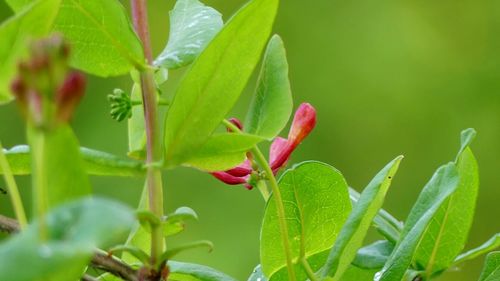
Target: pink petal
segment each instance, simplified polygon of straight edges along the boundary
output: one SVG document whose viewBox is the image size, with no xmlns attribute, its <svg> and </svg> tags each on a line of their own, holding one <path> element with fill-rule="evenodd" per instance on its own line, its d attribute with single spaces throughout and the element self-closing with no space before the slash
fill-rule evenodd
<svg viewBox="0 0 500 281">
<path fill-rule="evenodd" d="M 241 164 L 231 169 L 224 171 L 227 173 L 233 176 L 238 177 L 243 177 L 248 175 L 251 174 L 252 170 L 251 163 L 248 159 Z"/>
<path fill-rule="evenodd" d="M 302 103 L 297 110 L 295 114 L 291 129 L 288 136 L 288 140 L 293 143 L 297 146 L 297 145 L 301 143 L 304 138 L 312 131 L 316 124 L 316 112 L 313 106 L 308 103 Z"/>
<path fill-rule="evenodd" d="M 246 179 L 243 177 L 237 177 L 229 174 L 225 172 L 212 172 L 211 174 L 216 178 L 225 183 L 231 185 L 237 185 L 246 183 Z"/>
<path fill-rule="evenodd" d="M 277 157 L 279 156 L 280 152 L 284 150 L 287 145 L 287 139 L 280 137 L 276 137 L 273 141 L 270 147 L 269 158 L 269 162 L 271 163 L 275 162 Z"/>
<path fill-rule="evenodd" d="M 234 118 L 230 118 L 228 121 L 235 125 L 237 127 L 241 130 L 243 130 L 243 126 L 242 122 L 238 119 L 233 117 Z M 227 132 L 234 132 L 229 128 L 227 128 Z"/>
</svg>

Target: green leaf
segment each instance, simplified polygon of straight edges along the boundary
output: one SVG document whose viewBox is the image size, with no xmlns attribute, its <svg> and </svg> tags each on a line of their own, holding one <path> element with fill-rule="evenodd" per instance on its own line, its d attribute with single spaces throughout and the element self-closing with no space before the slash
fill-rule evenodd
<svg viewBox="0 0 500 281">
<path fill-rule="evenodd" d="M 145 123 L 144 114 L 144 110 L 143 106 L 132 106 L 132 117 L 128 119 L 128 132 L 129 156 L 138 159 L 145 159 L 146 154 L 145 150 L 146 142 Z M 142 94 L 140 84 L 134 82 L 131 92 L 131 100 L 138 101 L 142 101 Z"/>
<path fill-rule="evenodd" d="M 233 106 L 239 97 L 259 60 L 260 55 L 265 45 L 271 30 L 278 6 L 278 0 L 253 0 L 239 11 L 225 26 L 198 57 L 184 77 L 179 86 L 166 119 L 165 141 L 166 153 L 165 161 L 168 167 L 183 163 L 192 151 L 196 151 L 205 143 Z"/>
<path fill-rule="evenodd" d="M 260 264 L 258 265 L 257 265 L 250 276 L 249 275 L 248 281 L 267 281 L 267 279 L 264 275 L 262 271 L 262 268 Z"/>
<path fill-rule="evenodd" d="M 488 254 L 486 258 L 485 264 L 482 271 L 479 281 L 495 281 L 500 280 L 500 252 L 493 252 L 489 254 Z"/>
<path fill-rule="evenodd" d="M 481 255 L 500 247 L 500 233 L 498 233 L 495 235 L 479 247 L 470 250 L 464 253 L 459 255 L 455 260 L 453 264 L 454 265 L 458 265 L 458 264 L 475 258 Z"/>
<path fill-rule="evenodd" d="M 162 254 L 157 263 L 161 263 L 165 261 L 171 260 L 171 258 L 185 251 L 200 248 L 206 248 L 210 252 L 213 250 L 214 246 L 212 242 L 207 240 L 199 240 L 201 241 L 196 241 L 188 243 L 175 247 L 169 249 Z"/>
<path fill-rule="evenodd" d="M 8 0 L 4 1 L 16 12 L 20 12 L 23 8 L 36 1 L 33 0 Z"/>
<path fill-rule="evenodd" d="M 37 222 L 32 224 L 23 232 L 0 244 L 0 280 L 19 281 L 38 281 L 47 280 L 56 281 L 79 280 L 93 254 L 96 247 L 109 247 L 114 240 L 124 236 L 130 229 L 130 225 L 134 224 L 134 216 L 130 209 L 113 201 L 94 198 L 87 198 L 78 201 L 67 203 L 51 211 L 46 220 L 49 235 L 46 242 L 40 243 L 38 236 L 39 231 Z M 29 262 L 29 270 L 26 270 L 27 262 Z"/>
<path fill-rule="evenodd" d="M 342 275 L 349 266 L 355 257 L 358 250 L 362 245 L 363 241 L 372 222 L 377 213 L 381 208 L 388 190 L 393 178 L 397 171 L 403 156 L 398 156 L 384 167 L 372 180 L 364 190 L 341 230 L 322 271 L 322 277 L 328 276 L 333 277 L 333 280 L 341 280 Z"/>
<path fill-rule="evenodd" d="M 206 6 L 202 3 L 196 0 L 178 0 L 170 14 L 170 33 L 167 45 L 164 50 L 155 61 L 154 65 L 161 65 L 171 69 L 182 67 L 192 63 L 223 26 L 221 14 L 213 8 Z"/>
<path fill-rule="evenodd" d="M 355 266 L 351 265 L 342 276 L 342 281 L 373 281 L 374 276 L 376 272 L 376 270 L 370 269 L 371 270 L 366 269 L 362 269 Z"/>
<path fill-rule="evenodd" d="M 461 152 L 458 156 L 456 164 L 460 179 L 458 187 L 456 191 L 443 205 L 434 216 L 424 234 L 415 254 L 415 261 L 417 265 L 417 269 L 425 270 L 428 275 L 445 270 L 451 265 L 457 256 L 464 248 L 473 219 L 479 183 L 478 166 L 474 156 L 468 145 L 473 138 L 469 136 L 464 138 L 464 135 L 472 135 L 469 133 L 462 134 L 463 140 Z"/>
<path fill-rule="evenodd" d="M 466 129 L 461 132 L 461 146 L 459 151 L 457 155 L 457 162 L 458 160 L 458 159 L 462 153 L 472 142 L 475 139 L 476 135 L 476 131 L 472 128 L 468 128 L 470 129 Z"/>
<path fill-rule="evenodd" d="M 352 263 L 355 266 L 365 269 L 381 269 L 384 265 L 391 253 L 394 248 L 394 244 L 386 240 L 381 240 L 373 243 L 358 250 L 355 258 Z"/>
<path fill-rule="evenodd" d="M 444 204 L 449 197 L 456 191 L 459 185 L 459 176 L 458 171 L 454 163 L 449 163 L 440 167 L 426 185 L 421 193 L 412 209 L 406 222 L 399 242 L 384 267 L 376 276 L 375 281 L 398 281 L 403 278 L 413 259 L 418 245 L 422 239 L 424 233 L 434 216 Z"/>
<path fill-rule="evenodd" d="M 0 36 L 1 40 L 0 49 L 0 104 L 10 101 L 13 98 L 10 92 L 9 86 L 17 70 L 16 64 L 20 58 L 26 54 L 27 48 L 27 39 L 35 37 L 40 37 L 48 34 L 58 11 L 61 0 L 40 0 L 34 2 L 30 5 L 26 6 L 15 15 L 4 22 L 0 26 Z"/>
<path fill-rule="evenodd" d="M 373 220 L 373 224 L 375 227 L 386 239 L 395 244 L 399 239 L 401 230 L 403 229 L 403 223 L 395 218 L 388 212 L 383 209 L 380 209 Z M 358 201 L 361 195 L 357 191 L 352 188 L 349 189 L 350 196 L 354 206 Z"/>
<path fill-rule="evenodd" d="M 185 226 L 185 222 L 189 220 L 198 220 L 198 216 L 195 211 L 188 207 L 179 207 L 174 213 L 167 215 L 167 216 L 164 222 L 162 222 L 164 236 L 171 236 L 179 233 L 184 230 Z"/>
<path fill-rule="evenodd" d="M 92 74 L 105 77 L 125 74 L 135 67 L 140 68 L 144 67 L 145 63 L 142 46 L 131 25 L 124 8 L 118 0 L 63 0 L 54 25 L 54 31 L 62 33 L 67 40 L 71 43 L 73 52 L 70 62 L 72 66 Z"/>
<path fill-rule="evenodd" d="M 326 259 L 328 251 L 335 240 L 350 211 L 351 207 L 347 185 L 341 173 L 329 165 L 318 162 L 304 162 L 286 171 L 280 179 L 279 184 L 283 199 L 288 226 L 289 237 L 293 260 L 298 259 L 302 251 L 309 262 L 313 270 L 318 270 Z M 261 233 L 261 263 L 263 272 L 271 280 L 287 280 L 286 264 L 279 226 L 275 201 L 269 198 L 266 208 Z M 295 268 L 298 280 L 305 280 L 307 276 L 300 265 L 296 265 Z"/>
<path fill-rule="evenodd" d="M 173 261 L 169 261 L 168 264 L 170 271 L 169 280 L 184 281 L 237 281 L 233 278 L 212 268 L 206 266 L 195 264 L 180 262 Z"/>
<path fill-rule="evenodd" d="M 80 151 L 87 173 L 91 175 L 108 176 L 121 176 L 125 177 L 142 176 L 145 174 L 145 169 L 142 162 L 123 158 L 108 153 L 87 148 L 81 147 Z M 11 168 L 14 175 L 26 175 L 31 174 L 31 159 L 29 146 L 25 145 L 19 145 L 4 151 Z M 3 173 L 0 167 L 0 174 L 4 174 Z"/>
<path fill-rule="evenodd" d="M 278 35 L 274 35 L 269 42 L 265 53 L 256 91 L 245 122 L 245 130 L 250 133 L 271 139 L 277 136 L 286 125 L 292 112 L 293 103 L 288 75 L 288 65 L 286 57 L 286 53 L 283 42 Z"/>
<path fill-rule="evenodd" d="M 32 161 L 33 177 L 33 182 L 41 181 L 46 188 L 48 188 L 47 201 L 49 208 L 66 201 L 87 195 L 91 193 L 91 186 L 86 172 L 84 163 L 79 148 L 78 140 L 69 126 L 65 124 L 51 131 L 43 132 L 39 130 L 31 128 L 28 133 L 28 138 L 32 148 L 31 153 L 31 159 L 39 159 L 40 165 L 35 165 L 36 160 Z"/>
<path fill-rule="evenodd" d="M 247 152 L 258 143 L 263 140 L 261 137 L 246 134 L 227 133 L 223 134 L 216 134 L 210 137 L 206 143 L 184 162 L 184 165 L 189 166 L 208 171 L 223 171 L 234 167 L 243 162 L 246 158 L 246 152 Z"/>
</svg>

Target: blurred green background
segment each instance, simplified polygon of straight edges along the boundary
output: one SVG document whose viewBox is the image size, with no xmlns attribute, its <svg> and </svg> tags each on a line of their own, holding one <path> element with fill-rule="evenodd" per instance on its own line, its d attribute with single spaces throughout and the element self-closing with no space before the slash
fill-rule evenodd
<svg viewBox="0 0 500 281">
<path fill-rule="evenodd" d="M 475 220 L 467 248 L 478 245 L 500 230 L 500 2 L 493 0 L 453 0 L 431 1 L 362 0 L 358 1 L 320 0 L 310 1 L 284 0 L 274 30 L 283 37 L 287 46 L 290 68 L 290 76 L 296 105 L 304 101 L 312 103 L 318 110 L 318 126 L 294 154 L 292 162 L 314 159 L 330 163 L 342 171 L 351 186 L 362 189 L 382 166 L 399 153 L 406 156 L 385 203 L 385 208 L 401 219 L 405 218 L 420 190 L 440 164 L 453 160 L 459 145 L 459 133 L 463 128 L 474 127 L 478 132 L 478 137 L 472 146 L 480 164 L 481 186 Z M 245 279 L 259 261 L 258 251 L 259 231 L 264 205 L 258 191 L 248 191 L 241 187 L 225 186 L 203 172 L 181 168 L 165 173 L 167 212 L 186 204 L 199 212 L 200 221 L 189 224 L 184 235 L 171 243 L 195 239 L 210 239 L 217 245 L 213 253 L 191 252 L 181 255 L 182 260 L 204 263 L 224 271 L 241 280 Z M 82 145 L 123 155 L 127 152 L 126 123 L 118 123 L 110 118 L 106 95 L 116 87 L 130 88 L 129 77 L 106 80 L 91 77 L 87 93 L 73 121 L 74 128 Z M 96 193 L 122 200 L 133 206 L 137 204 L 143 179 L 93 178 Z M 161 51 L 168 37 L 168 14 L 174 0 L 150 1 L 150 16 L 152 39 L 156 55 Z M 0 107 L 0 138 L 6 148 L 25 141 L 23 124 L 14 104 Z M 482 262 L 481 258 L 448 275 L 439 280 L 477 280 Z M 206 0 L 205 2 L 221 11 L 226 19 L 246 1 L 240 0 L 224 1 Z M 231 116 L 244 117 L 253 87 L 253 80 Z M 172 92 L 182 74 L 182 70 L 173 72 L 165 91 Z M 0 194 L 0 213 L 11 213 L 8 197 Z M 29 201 L 29 178 L 19 178 L 24 198 Z M 2 0 L 0 6 L 0 19 L 6 19 L 11 13 Z"/>
</svg>

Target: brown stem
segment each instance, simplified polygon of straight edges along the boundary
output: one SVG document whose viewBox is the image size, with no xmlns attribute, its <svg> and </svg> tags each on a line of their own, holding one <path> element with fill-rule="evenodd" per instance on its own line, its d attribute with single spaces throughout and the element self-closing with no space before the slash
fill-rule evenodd
<svg viewBox="0 0 500 281">
<path fill-rule="evenodd" d="M 141 71 L 140 75 L 143 101 L 146 133 L 147 145 L 146 143 L 147 157 L 146 161 L 148 166 L 146 182 L 148 187 L 149 209 L 159 218 L 163 217 L 163 192 L 161 171 L 158 165 L 162 160 L 162 144 L 159 132 L 158 113 L 158 109 L 153 69 L 149 67 Z M 147 0 L 131 0 L 132 16 L 135 30 L 143 44 L 144 54 L 150 67 L 152 63 L 152 55 L 149 31 L 147 8 Z M 154 266 L 163 252 L 164 248 L 163 235 L 161 227 L 152 228 L 151 235 L 151 259 L 150 263 Z"/>
<path fill-rule="evenodd" d="M 127 281 L 138 281 L 138 277 L 137 271 L 133 269 L 128 265 L 117 259 L 102 252 L 96 252 L 91 261 L 90 265 L 94 268 L 99 269 L 121 278 Z M 16 220 L 0 215 L 0 231 L 5 232 L 10 234 L 18 232 L 20 230 L 18 222 Z M 92 279 L 84 279 L 90 276 L 84 276 L 81 280 L 94 280 Z"/>
<path fill-rule="evenodd" d="M 16 220 L 0 215 L 0 232 L 4 232 L 9 234 L 18 232 L 20 229 L 18 222 Z"/>
</svg>

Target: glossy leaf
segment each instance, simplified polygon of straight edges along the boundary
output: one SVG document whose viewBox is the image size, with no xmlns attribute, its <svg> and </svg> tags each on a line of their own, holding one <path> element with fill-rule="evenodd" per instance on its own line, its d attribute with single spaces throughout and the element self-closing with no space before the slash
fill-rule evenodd
<svg viewBox="0 0 500 281">
<path fill-rule="evenodd" d="M 390 213 L 383 209 L 380 209 L 377 214 L 373 220 L 373 224 L 375 227 L 386 239 L 395 244 L 399 239 L 401 230 L 403 229 L 403 223 L 392 216 Z M 350 196 L 354 206 L 358 201 L 361 195 L 357 191 L 352 188 L 349 189 Z"/>
<path fill-rule="evenodd" d="M 208 139 L 238 99 L 259 60 L 261 54 L 271 30 L 278 7 L 278 0 L 253 0 L 239 11 L 225 26 L 198 57 L 184 77 L 179 86 L 167 116 L 165 130 L 166 166 L 174 166 L 182 163 L 189 157 L 191 152 L 199 149 Z"/>
<path fill-rule="evenodd" d="M 473 137 L 462 137 L 468 143 L 462 145 L 461 152 L 458 157 L 456 164 L 460 178 L 459 185 L 456 192 L 448 199 L 434 216 L 418 246 L 414 259 L 419 269 L 425 270 L 429 275 L 435 272 L 440 272 L 448 268 L 463 249 L 466 242 L 473 218 L 478 190 L 479 182 L 478 168 L 476 160 L 471 150 L 467 146 Z"/>
<path fill-rule="evenodd" d="M 70 62 L 72 66 L 92 74 L 105 77 L 125 74 L 135 67 L 143 67 L 145 63 L 142 46 L 132 27 L 125 10 L 120 1 L 112 0 L 62 0 L 61 8 L 54 25 L 54 31 L 61 32 L 71 44 L 73 50 Z"/>
<path fill-rule="evenodd" d="M 459 183 L 459 176 L 458 171 L 454 163 L 449 163 L 439 168 L 424 188 L 412 209 L 406 222 L 399 242 L 384 267 L 376 276 L 375 281 L 388 281 L 401 280 L 404 276 L 412 261 L 418 245 L 422 239 L 424 233 L 434 216 L 444 204 L 449 197 L 457 190 Z"/>
<path fill-rule="evenodd" d="M 39 157 L 41 162 L 40 170 L 36 170 L 35 160 L 32 164 L 34 172 L 33 177 L 34 182 L 38 181 L 38 176 L 43 175 L 41 180 L 48 189 L 47 196 L 47 203 L 50 208 L 63 202 L 87 195 L 91 193 L 91 186 L 85 168 L 84 162 L 80 153 L 78 141 L 71 128 L 67 125 L 61 125 L 61 126 L 47 133 L 38 131 L 33 129 L 29 130 L 28 138 L 30 143 L 38 148 L 30 150 L 31 158 Z"/>
<path fill-rule="evenodd" d="M 261 137 L 245 134 L 226 133 L 224 134 L 216 134 L 210 137 L 206 143 L 184 162 L 185 165 L 208 171 L 220 171 L 232 168 L 243 162 L 246 158 L 246 152 L 247 152 L 258 143 L 263 140 Z"/>
<path fill-rule="evenodd" d="M 373 243 L 358 250 L 355 258 L 352 263 L 355 266 L 365 269 L 381 269 L 384 265 L 391 253 L 394 248 L 394 244 L 386 240 L 381 240 Z"/>
<path fill-rule="evenodd" d="M 143 176 L 145 173 L 145 169 L 143 163 L 138 161 L 127 159 L 104 152 L 82 147 L 81 146 L 80 151 L 87 173 L 91 175 L 108 176 L 121 176 L 125 177 L 138 176 Z M 13 174 L 18 175 L 26 175 L 31 174 L 31 159 L 29 146 L 25 145 L 19 145 L 5 151 L 5 154 L 12 169 Z M 0 167 L 0 175 L 2 171 Z"/>
<path fill-rule="evenodd" d="M 341 280 L 342 275 L 354 259 L 358 250 L 361 246 L 369 228 L 375 216 L 382 206 L 384 200 L 393 178 L 397 171 L 400 163 L 403 157 L 399 156 L 386 165 L 372 180 L 364 190 L 341 230 L 322 271 L 322 277 L 330 276 L 335 280 Z"/>
<path fill-rule="evenodd" d="M 351 209 L 347 185 L 341 173 L 329 165 L 318 162 L 304 162 L 286 171 L 280 179 L 279 184 L 284 204 L 287 220 L 290 244 L 293 259 L 299 258 L 301 249 L 313 269 L 318 270 L 326 259 L 328 251 L 335 240 Z M 261 263 L 264 274 L 271 280 L 287 280 L 286 261 L 282 244 L 275 201 L 270 197 L 266 207 L 261 233 Z M 296 265 L 295 270 L 299 281 L 307 278 L 300 265 Z"/>
<path fill-rule="evenodd" d="M 13 98 L 10 92 L 9 87 L 14 76 L 17 70 L 16 64 L 20 58 L 26 54 L 27 46 L 27 39 L 34 37 L 40 37 L 48 34 L 50 30 L 58 11 L 61 0 L 40 0 L 36 1 L 29 1 L 33 3 L 24 7 L 15 15 L 4 22 L 0 26 L 0 36 L 1 40 L 0 49 L 0 104 L 9 101 Z"/>
<path fill-rule="evenodd" d="M 489 254 L 488 254 L 486 258 L 485 264 L 482 271 L 479 281 L 495 281 L 500 280 L 500 252 L 493 252 Z"/>
<path fill-rule="evenodd" d="M 23 232 L 0 244 L 0 280 L 19 281 L 39 281 L 46 280 L 57 281 L 78 280 L 84 271 L 93 254 L 96 247 L 109 247 L 114 240 L 125 235 L 129 230 L 134 221 L 134 216 L 130 209 L 113 201 L 95 198 L 91 199 L 85 199 L 65 204 L 53 210 L 47 217 L 47 225 L 49 236 L 46 243 L 41 244 L 38 238 L 38 226 L 36 222 L 32 224 Z M 29 270 L 25 270 L 27 261 L 29 261 Z"/>
<path fill-rule="evenodd" d="M 169 280 L 184 281 L 237 281 L 228 275 L 206 266 L 195 264 L 173 261 L 169 261 L 168 264 L 170 271 Z"/>
<path fill-rule="evenodd" d="M 197 0 L 178 0 L 170 14 L 170 30 L 168 43 L 164 50 L 155 61 L 155 65 L 161 65 L 167 68 L 172 69 L 178 68 L 192 63 L 195 59 L 203 50 L 212 39 L 220 30 L 223 26 L 222 15 L 214 9 L 205 5 Z"/>
<path fill-rule="evenodd" d="M 457 265 L 465 261 L 473 259 L 481 255 L 496 249 L 500 247 L 500 233 L 498 233 L 495 235 L 479 247 L 470 250 L 466 252 L 461 254 L 455 259 L 454 264 L 455 265 Z"/>
<path fill-rule="evenodd" d="M 288 65 L 286 57 L 286 53 L 283 42 L 278 35 L 274 35 L 269 42 L 265 53 L 256 91 L 245 122 L 245 130 L 250 133 L 271 139 L 277 136 L 286 125 L 292 112 L 293 103 L 288 75 Z"/>
</svg>

